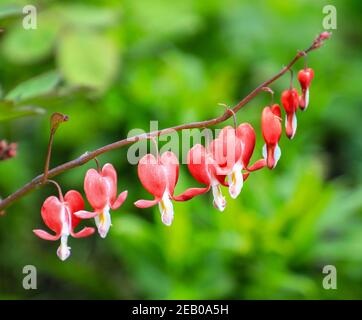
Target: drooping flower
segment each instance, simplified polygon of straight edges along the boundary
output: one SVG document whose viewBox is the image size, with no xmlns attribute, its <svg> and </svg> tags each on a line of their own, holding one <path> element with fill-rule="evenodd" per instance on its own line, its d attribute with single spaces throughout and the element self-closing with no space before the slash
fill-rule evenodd
<svg viewBox="0 0 362 320">
<path fill-rule="evenodd" d="M 94 211 L 90 212 L 83 210 L 76 213 L 78 217 L 83 219 L 94 218 L 97 226 L 99 235 L 103 238 L 105 238 L 111 226 L 111 220 L 110 209 L 115 210 L 121 206 L 127 197 L 128 192 L 124 191 L 117 196 L 117 173 L 112 164 L 106 163 L 101 170 L 89 169 L 86 174 L 84 181 L 84 189 L 88 200 Z"/>
<path fill-rule="evenodd" d="M 309 88 L 312 80 L 314 76 L 314 72 L 313 69 L 309 68 L 305 68 L 305 69 L 300 70 L 298 74 L 298 79 L 301 86 L 302 91 L 302 95 L 299 100 L 299 105 L 301 110 L 303 111 L 308 108 L 309 100 Z"/>
<path fill-rule="evenodd" d="M 139 162 L 138 167 L 138 176 L 144 188 L 155 197 L 153 200 L 139 200 L 134 203 L 138 208 L 147 208 L 159 204 L 159 208 L 161 215 L 161 220 L 165 225 L 170 226 L 174 218 L 174 212 L 173 205 L 171 200 L 184 201 L 188 199 L 179 198 L 174 196 L 174 190 L 178 180 L 179 170 L 179 163 L 175 154 L 170 151 L 168 151 L 159 156 L 155 157 L 154 155 L 150 154 L 145 155 Z"/>
<path fill-rule="evenodd" d="M 281 120 L 281 112 L 280 108 L 278 104 L 274 104 L 272 107 L 266 106 L 262 113 L 262 121 L 261 119 L 262 127 L 262 132 L 265 142 L 263 149 L 263 155 L 267 165 L 272 170 L 276 165 L 281 155 L 281 151 L 278 143 L 280 139 L 282 131 Z"/>
<path fill-rule="evenodd" d="M 218 137 L 211 143 L 210 148 L 214 159 L 220 169 L 217 168 L 218 180 L 228 177 L 227 182 L 221 184 L 228 186 L 231 197 L 235 199 L 240 193 L 244 182 L 248 176 L 248 173 L 243 173 L 242 170 L 255 171 L 265 166 L 265 159 L 258 160 L 253 166 L 249 167 L 250 160 L 254 150 L 256 138 L 255 132 L 252 126 L 247 123 L 242 123 L 235 129 L 229 126 L 223 128 Z"/>
<path fill-rule="evenodd" d="M 199 182 L 207 186 L 200 188 L 190 188 L 176 198 L 180 201 L 188 200 L 196 196 L 207 192 L 212 188 L 213 198 L 214 198 L 213 203 L 214 207 L 221 211 L 225 209 L 226 205 L 226 201 L 221 191 L 221 185 L 228 186 L 225 182 L 225 173 L 228 171 L 224 168 L 220 168 L 217 162 L 214 158 L 213 153 L 206 149 L 201 144 L 197 144 L 191 148 L 188 153 L 187 162 L 188 168 L 192 176 Z"/>
<path fill-rule="evenodd" d="M 94 228 L 86 227 L 78 232 L 74 232 L 74 230 L 81 220 L 74 214 L 77 212 L 84 209 L 84 202 L 80 193 L 74 190 L 69 190 L 64 197 L 61 194 L 59 197 L 51 196 L 46 199 L 41 209 L 41 215 L 44 222 L 51 230 L 55 232 L 55 236 L 43 230 L 39 229 L 33 230 L 36 235 L 42 239 L 46 240 L 55 241 L 61 238 L 61 243 L 57 251 L 58 257 L 63 261 L 67 259 L 70 255 L 70 248 L 67 243 L 69 235 L 75 238 L 87 237 L 95 232 Z"/>
<path fill-rule="evenodd" d="M 296 112 L 298 108 L 299 102 L 299 97 L 298 92 L 296 89 L 292 88 L 291 89 L 285 90 L 283 92 L 281 97 L 281 101 L 284 109 L 286 113 L 285 123 L 286 133 L 289 139 L 293 138 L 296 132 L 297 126 L 297 121 Z"/>
<path fill-rule="evenodd" d="M 230 126 L 225 126 L 220 132 L 217 139 L 212 141 L 209 148 L 212 156 L 212 160 L 214 160 L 214 164 L 213 169 L 216 174 L 216 181 L 222 182 L 221 184 L 229 187 L 229 193 L 234 199 L 238 196 L 242 188 L 244 179 L 242 173 L 243 165 L 241 157 L 242 157 L 242 147 L 236 129 Z M 225 180 L 227 176 L 227 183 Z"/>
</svg>

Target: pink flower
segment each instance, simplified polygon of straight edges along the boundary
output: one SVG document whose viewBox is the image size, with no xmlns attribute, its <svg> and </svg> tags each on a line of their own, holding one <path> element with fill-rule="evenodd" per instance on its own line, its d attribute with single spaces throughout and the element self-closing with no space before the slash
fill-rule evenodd
<svg viewBox="0 0 362 320">
<path fill-rule="evenodd" d="M 312 68 L 307 68 L 299 71 L 298 75 L 298 79 L 301 86 L 302 91 L 302 95 L 299 100 L 299 104 L 300 108 L 302 111 L 306 109 L 307 109 L 309 102 L 309 88 L 312 80 L 314 76 L 314 72 Z"/>
<path fill-rule="evenodd" d="M 281 119 L 281 113 L 280 108 L 278 104 L 274 104 L 272 107 L 266 106 L 262 113 L 262 133 L 265 141 L 265 145 L 263 147 L 263 155 L 268 167 L 273 170 L 281 156 L 281 151 L 278 144 L 282 132 Z"/>
<path fill-rule="evenodd" d="M 111 164 L 108 163 L 103 166 L 102 170 L 89 169 L 86 174 L 84 181 L 84 189 L 88 200 L 94 211 L 95 212 L 90 212 L 82 210 L 76 213 L 79 218 L 86 219 L 94 217 L 98 230 L 99 235 L 103 238 L 105 238 L 111 226 L 111 220 L 110 209 L 115 210 L 121 206 L 127 197 L 128 192 L 124 191 L 117 196 L 117 174 L 114 168 Z"/>
<path fill-rule="evenodd" d="M 293 138 L 296 132 L 297 126 L 297 121 L 296 112 L 298 108 L 299 102 L 299 96 L 297 90 L 293 88 L 293 89 L 284 90 L 282 94 L 281 101 L 284 109 L 286 113 L 285 125 L 286 129 L 286 133 L 289 139 Z"/>
<path fill-rule="evenodd" d="M 168 151 L 159 156 L 155 157 L 154 155 L 150 154 L 145 155 L 139 162 L 138 167 L 138 176 L 143 186 L 148 192 L 154 196 L 154 200 L 139 200 L 134 203 L 138 208 L 147 208 L 159 204 L 159 208 L 161 215 L 161 219 L 164 224 L 168 226 L 172 224 L 174 217 L 174 212 L 173 205 L 171 200 L 181 201 L 185 201 L 185 199 L 174 196 L 174 190 L 178 180 L 179 170 L 179 163 L 175 154 L 169 151 Z"/>
<path fill-rule="evenodd" d="M 70 248 L 67 244 L 67 240 L 70 235 L 75 238 L 79 238 L 86 237 L 94 233 L 94 228 L 86 227 L 78 232 L 74 232 L 75 227 L 79 224 L 80 220 L 75 214 L 77 212 L 84 209 L 84 202 L 80 193 L 73 190 L 67 192 L 64 198 L 60 195 L 60 199 L 54 196 L 51 196 L 46 199 L 41 209 L 41 213 L 43 221 L 51 230 L 55 232 L 55 236 L 43 230 L 37 229 L 32 231 L 41 239 L 53 241 L 61 239 L 61 243 L 57 251 L 58 257 L 63 261 L 67 259 L 70 255 Z"/>
<path fill-rule="evenodd" d="M 253 166 L 249 167 L 250 160 L 254 150 L 256 138 L 255 132 L 252 126 L 247 123 L 241 124 L 235 129 L 229 126 L 223 128 L 218 137 L 211 143 L 210 147 L 213 157 L 220 169 L 217 170 L 219 181 L 222 176 L 223 179 L 228 178 L 226 182 L 221 184 L 228 186 L 231 197 L 235 199 L 240 193 L 244 182 L 248 176 L 248 172 L 243 174 L 242 170 L 253 171 L 257 170 L 265 166 L 265 160 L 263 159 L 257 161 Z"/>
<path fill-rule="evenodd" d="M 177 198 L 184 201 L 192 198 L 198 195 L 206 193 L 211 189 L 214 197 L 213 204 L 218 210 L 223 211 L 226 206 L 226 201 L 221 192 L 221 185 L 227 185 L 225 182 L 225 176 L 231 164 L 226 164 L 226 167 L 222 168 L 220 167 L 214 158 L 213 153 L 207 150 L 200 144 L 197 144 L 189 150 L 187 161 L 189 170 L 192 176 L 199 182 L 207 186 L 200 188 L 192 188 L 188 189 Z M 213 145 L 214 150 L 220 147 L 219 142 L 218 142 Z M 224 158 L 220 155 L 218 161 L 227 161 L 227 157 Z M 229 162 L 232 156 L 229 156 Z"/>
</svg>

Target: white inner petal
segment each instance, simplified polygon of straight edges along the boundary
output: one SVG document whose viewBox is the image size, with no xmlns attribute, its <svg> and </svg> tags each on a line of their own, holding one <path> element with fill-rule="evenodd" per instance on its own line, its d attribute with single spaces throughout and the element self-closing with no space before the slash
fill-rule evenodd
<svg viewBox="0 0 362 320">
<path fill-rule="evenodd" d="M 223 212 L 226 206 L 226 201 L 222 194 L 221 190 L 220 185 L 219 183 L 214 183 L 212 186 L 212 191 L 214 200 L 213 201 L 214 206 L 220 211 Z"/>
<path fill-rule="evenodd" d="M 59 258 L 63 261 L 67 259 L 70 255 L 70 247 L 68 247 L 67 243 L 70 232 L 71 216 L 69 210 L 64 207 L 63 207 L 61 212 L 61 216 L 60 216 L 62 224 L 61 239 L 61 243 L 57 251 L 57 254 Z"/>
<path fill-rule="evenodd" d="M 262 154 L 264 159 L 267 160 L 267 147 L 265 143 L 262 148 Z"/>
<path fill-rule="evenodd" d="M 169 226 L 172 224 L 174 217 L 174 211 L 172 202 L 170 198 L 169 192 L 166 190 L 163 195 L 162 199 L 159 203 L 159 207 L 161 215 L 162 222 L 166 225 Z"/>
<path fill-rule="evenodd" d="M 107 205 L 100 214 L 99 214 L 95 217 L 95 221 L 98 231 L 99 235 L 103 238 L 105 238 L 106 237 L 111 226 L 111 220 L 110 209 L 109 205 Z"/>
<path fill-rule="evenodd" d="M 233 199 L 237 198 L 241 191 L 243 186 L 243 178 L 242 171 L 243 167 L 241 163 L 236 163 L 233 167 L 231 173 L 228 175 L 229 191 L 230 194 Z"/>
<path fill-rule="evenodd" d="M 307 109 L 309 102 L 309 88 L 307 88 L 305 94 L 305 109 Z"/>
<path fill-rule="evenodd" d="M 67 246 L 68 235 L 62 235 L 61 238 L 61 243 L 57 251 L 57 254 L 59 258 L 63 261 L 67 259 L 70 255 L 70 250 L 71 248 Z"/>
<path fill-rule="evenodd" d="M 279 160 L 281 156 L 281 150 L 278 144 L 275 146 L 274 155 L 274 161 L 275 159 L 274 168 L 277 164 L 277 163 Z"/>
</svg>

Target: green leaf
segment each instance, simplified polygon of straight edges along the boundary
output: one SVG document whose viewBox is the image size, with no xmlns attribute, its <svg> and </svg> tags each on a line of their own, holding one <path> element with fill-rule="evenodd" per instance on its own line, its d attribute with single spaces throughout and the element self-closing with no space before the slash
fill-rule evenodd
<svg viewBox="0 0 362 320">
<path fill-rule="evenodd" d="M 70 84 L 76 86 L 82 86 L 103 89 L 108 86 L 113 79 L 118 69 L 118 49 L 114 43 L 109 39 L 97 33 L 87 32 L 79 32 L 65 33 L 62 37 L 58 47 L 58 66 L 65 80 Z"/>
<path fill-rule="evenodd" d="M 2 50 L 5 58 L 14 63 L 27 64 L 37 62 L 48 56 L 51 52 L 55 43 L 56 36 L 59 28 L 59 24 L 55 15 L 51 15 L 39 14 L 37 20 L 37 28 L 28 30 L 23 28 L 20 20 L 14 28 L 10 28 L 8 33 L 5 35 L 2 46 Z"/>
<path fill-rule="evenodd" d="M 0 7 L 0 19 L 2 19 L 22 14 L 22 10 L 21 7 L 13 5 L 6 5 Z"/>
<path fill-rule="evenodd" d="M 18 101 L 22 101 L 30 99 L 36 97 L 45 95 L 53 92 L 59 83 L 61 78 L 58 72 L 54 71 L 51 71 L 24 82 L 20 84 L 8 93 L 5 98 L 7 100 Z"/>
<path fill-rule="evenodd" d="M 117 22 L 120 13 L 115 10 L 108 9 L 100 7 L 93 6 L 81 4 L 69 4 L 65 6 L 63 5 L 58 8 L 62 16 L 63 23 L 78 27 L 106 27 L 112 25 Z"/>
<path fill-rule="evenodd" d="M 0 101 L 0 122 L 3 121 L 7 121 L 22 117 L 41 114 L 45 113 L 45 110 L 41 108 L 34 106 L 26 106 L 14 107 L 13 103 L 9 101 Z"/>
</svg>

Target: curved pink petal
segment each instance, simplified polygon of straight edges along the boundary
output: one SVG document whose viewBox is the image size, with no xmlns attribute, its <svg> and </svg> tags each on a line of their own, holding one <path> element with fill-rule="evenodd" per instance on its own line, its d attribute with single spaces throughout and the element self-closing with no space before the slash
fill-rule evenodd
<svg viewBox="0 0 362 320">
<path fill-rule="evenodd" d="M 65 206 L 58 198 L 54 196 L 50 196 L 45 200 L 41 209 L 41 215 L 45 224 L 53 231 L 57 234 L 60 234 L 62 230 L 63 225 L 62 216 L 64 209 L 65 211 Z"/>
<path fill-rule="evenodd" d="M 106 181 L 95 169 L 89 169 L 86 174 L 84 182 L 84 189 L 88 200 L 91 205 L 96 211 L 101 210 L 107 205 L 108 199 L 108 192 L 109 188 Z"/>
<path fill-rule="evenodd" d="M 52 235 L 45 231 L 40 229 L 37 229 L 33 230 L 34 234 L 40 238 L 45 240 L 54 241 L 59 239 L 60 238 L 60 234 Z"/>
<path fill-rule="evenodd" d="M 123 191 L 118 197 L 115 202 L 113 202 L 112 206 L 111 204 L 111 208 L 114 210 L 118 209 L 124 202 L 126 200 L 128 193 L 128 191 Z"/>
<path fill-rule="evenodd" d="M 187 162 L 188 168 L 192 176 L 199 182 L 206 185 L 210 185 L 211 181 L 209 171 L 208 173 L 207 154 L 206 149 L 200 144 L 196 144 L 195 146 L 190 149 L 188 153 Z"/>
<path fill-rule="evenodd" d="M 160 158 L 160 162 L 163 166 L 165 171 L 167 182 L 168 190 L 171 196 L 172 194 L 173 196 L 175 186 L 176 186 L 178 180 L 179 172 L 179 162 L 176 156 L 173 152 L 169 151 L 167 151 L 162 154 Z"/>
<path fill-rule="evenodd" d="M 240 125 L 239 125 L 237 129 L 237 135 L 241 142 L 242 153 L 241 157 L 244 168 L 248 166 L 252 155 L 254 151 L 256 139 L 256 135 L 253 127 L 248 123 L 244 123 Z"/>
<path fill-rule="evenodd" d="M 217 164 L 222 167 L 227 167 L 225 168 L 231 169 L 234 165 L 240 159 L 241 155 L 241 146 L 235 130 L 232 126 L 225 126 L 220 132 L 217 139 L 211 142 L 210 147 L 210 151 Z"/>
<path fill-rule="evenodd" d="M 146 190 L 157 198 L 161 198 L 167 186 L 167 182 L 166 173 L 164 169 L 162 164 L 151 154 L 147 154 L 139 161 L 138 168 L 138 175 L 141 182 L 143 186 Z"/>
<path fill-rule="evenodd" d="M 102 171 L 102 177 L 108 181 L 108 188 L 109 186 L 108 193 L 110 203 L 112 203 L 116 200 L 117 192 L 117 173 L 115 169 L 112 164 L 108 163 L 103 166 Z"/>
<path fill-rule="evenodd" d="M 153 206 L 157 204 L 162 200 L 160 199 L 156 199 L 152 200 L 139 200 L 134 203 L 135 206 L 139 208 L 148 208 Z"/>
<path fill-rule="evenodd" d="M 297 90 L 293 88 L 293 89 L 284 90 L 282 93 L 281 100 L 283 107 L 284 108 L 286 113 L 294 113 L 297 111 L 299 103 L 299 97 L 298 92 Z"/>
<path fill-rule="evenodd" d="M 278 109 L 280 114 L 280 109 L 278 105 L 274 105 L 272 108 L 268 107 L 264 107 L 262 114 L 262 132 L 264 139 L 267 144 L 277 144 L 280 138 L 282 132 L 281 119 L 279 115 L 278 117 Z"/>
<path fill-rule="evenodd" d="M 95 229 L 91 227 L 86 227 L 84 228 L 78 232 L 72 232 L 71 235 L 75 238 L 80 238 L 87 237 L 91 235 L 95 232 Z"/>
<path fill-rule="evenodd" d="M 177 196 L 174 196 L 172 199 L 176 201 L 186 201 L 191 199 L 196 196 L 203 194 L 209 191 L 210 187 L 209 185 L 208 187 L 202 188 L 190 188 L 186 190 L 181 194 Z"/>
<path fill-rule="evenodd" d="M 88 219 L 96 217 L 100 212 L 99 211 L 91 212 L 83 210 L 79 211 L 78 211 L 74 213 L 75 216 L 81 219 Z"/>
<path fill-rule="evenodd" d="M 261 169 L 266 166 L 266 162 L 265 159 L 261 159 L 257 160 L 254 164 L 247 168 L 248 171 L 255 171 Z"/>
<path fill-rule="evenodd" d="M 74 215 L 75 212 L 80 211 L 84 209 L 84 201 L 82 196 L 79 192 L 74 190 L 70 190 L 65 194 L 64 199 L 72 215 L 72 227 L 73 229 L 79 224 L 80 220 L 77 216 Z"/>
</svg>

